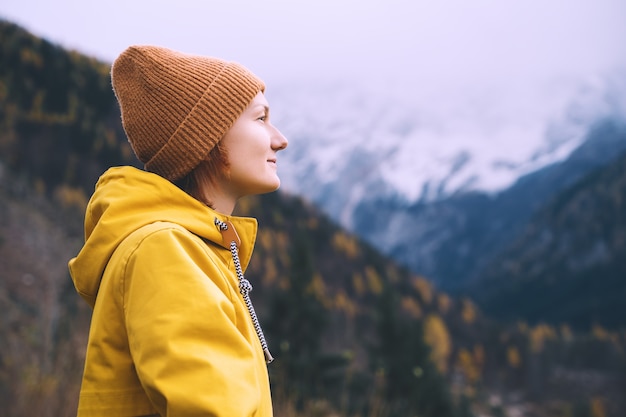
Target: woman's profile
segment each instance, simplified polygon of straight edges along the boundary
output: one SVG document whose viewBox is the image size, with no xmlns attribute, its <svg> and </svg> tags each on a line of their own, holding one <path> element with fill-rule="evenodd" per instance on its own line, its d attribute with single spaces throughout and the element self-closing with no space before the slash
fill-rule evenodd
<svg viewBox="0 0 626 417">
<path fill-rule="evenodd" d="M 155 46 L 130 46 L 114 61 L 111 71 L 112 85 L 121 110 L 122 124 L 136 157 L 145 165 L 145 171 L 128 166 L 110 168 L 99 178 L 85 214 L 85 244 L 68 266 L 77 291 L 93 308 L 78 410 L 78 416 L 272 416 L 272 408 L 266 363 L 272 359 L 248 294 L 252 286 L 243 276 L 251 257 L 257 230 L 257 220 L 232 216 L 237 200 L 244 196 L 275 191 L 281 184 L 276 172 L 278 152 L 287 146 L 287 140 L 271 123 L 264 83 L 243 66 L 216 58 L 186 54 Z"/>
</svg>

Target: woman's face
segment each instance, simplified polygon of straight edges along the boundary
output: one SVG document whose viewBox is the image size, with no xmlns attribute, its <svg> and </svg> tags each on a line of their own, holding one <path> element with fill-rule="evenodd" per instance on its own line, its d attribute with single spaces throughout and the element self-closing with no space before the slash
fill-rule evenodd
<svg viewBox="0 0 626 417">
<path fill-rule="evenodd" d="M 242 197 L 246 195 L 259 194 L 275 191 L 280 185 L 280 180 L 277 174 L 277 152 L 287 147 L 288 141 L 270 122 L 269 105 L 263 93 L 259 92 L 246 109 L 225 135 L 222 140 L 229 162 L 229 174 L 222 185 L 227 193 L 236 198 Z"/>
</svg>

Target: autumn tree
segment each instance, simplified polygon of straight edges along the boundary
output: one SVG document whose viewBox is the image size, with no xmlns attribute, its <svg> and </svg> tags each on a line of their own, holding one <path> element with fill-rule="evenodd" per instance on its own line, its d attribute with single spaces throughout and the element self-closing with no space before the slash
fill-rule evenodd
<svg viewBox="0 0 626 417">
<path fill-rule="evenodd" d="M 396 292 L 386 286 L 380 296 L 377 304 L 375 325 L 377 336 L 377 340 L 371 352 L 373 370 L 384 378 L 384 393 L 388 409 L 386 415 L 393 416 L 417 415 L 427 417 L 432 416 L 442 417 L 455 415 L 451 398 L 444 380 L 430 359 L 431 351 L 424 339 L 422 322 L 408 318 L 400 312 L 398 307 L 401 303 Z"/>
</svg>

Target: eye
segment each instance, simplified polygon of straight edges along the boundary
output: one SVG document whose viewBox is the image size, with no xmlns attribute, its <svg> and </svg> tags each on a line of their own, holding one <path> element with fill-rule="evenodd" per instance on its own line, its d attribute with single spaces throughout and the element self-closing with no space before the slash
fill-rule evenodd
<svg viewBox="0 0 626 417">
<path fill-rule="evenodd" d="M 264 122 L 266 121 L 268 116 L 266 115 L 268 114 L 264 113 L 262 115 L 257 118 L 257 120 L 261 120 L 260 121 Z"/>
</svg>

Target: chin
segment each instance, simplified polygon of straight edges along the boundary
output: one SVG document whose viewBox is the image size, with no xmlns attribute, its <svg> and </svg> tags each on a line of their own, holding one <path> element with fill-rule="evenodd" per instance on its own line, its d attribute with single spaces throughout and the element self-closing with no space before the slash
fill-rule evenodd
<svg viewBox="0 0 626 417">
<path fill-rule="evenodd" d="M 271 187 L 270 188 L 267 192 L 272 192 L 277 191 L 280 187 L 280 182 L 277 183 Z"/>
<path fill-rule="evenodd" d="M 271 188 L 271 191 L 275 191 L 279 189 L 281 184 L 280 178 L 276 176 L 272 181 L 268 182 L 269 188 Z"/>
<path fill-rule="evenodd" d="M 253 194 L 263 194 L 273 192 L 279 189 L 280 187 L 280 180 L 276 180 L 276 181 L 269 182 L 261 185 L 257 187 L 257 191 Z"/>
</svg>

